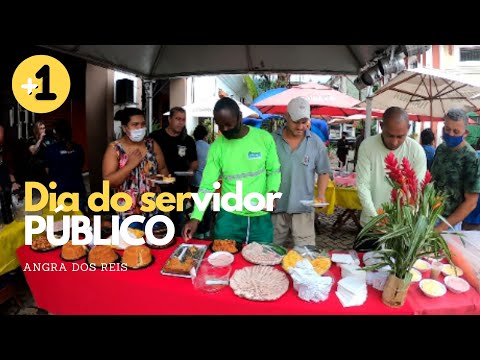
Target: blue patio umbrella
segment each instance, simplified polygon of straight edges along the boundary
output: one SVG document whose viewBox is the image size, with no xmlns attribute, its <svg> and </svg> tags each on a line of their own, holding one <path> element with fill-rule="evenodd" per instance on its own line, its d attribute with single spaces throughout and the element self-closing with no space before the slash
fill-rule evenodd
<svg viewBox="0 0 480 360">
<path fill-rule="evenodd" d="M 258 108 L 254 106 L 254 104 L 267 98 L 280 93 L 288 89 L 286 88 L 276 88 L 267 91 L 263 93 L 253 100 L 250 106 L 250 110 L 251 109 L 257 113 L 260 117 L 262 119 L 266 120 L 275 117 L 280 117 L 277 115 L 267 114 L 263 114 Z"/>
<path fill-rule="evenodd" d="M 324 143 L 328 141 L 329 139 L 329 132 L 328 125 L 326 121 L 322 119 L 313 119 L 312 117 L 311 121 L 312 125 L 311 130 L 314 133 L 319 136 Z"/>
<path fill-rule="evenodd" d="M 242 121 L 243 124 L 251 126 L 257 128 L 261 128 L 262 122 L 263 124 L 263 119 L 253 118 L 243 118 Z"/>
</svg>

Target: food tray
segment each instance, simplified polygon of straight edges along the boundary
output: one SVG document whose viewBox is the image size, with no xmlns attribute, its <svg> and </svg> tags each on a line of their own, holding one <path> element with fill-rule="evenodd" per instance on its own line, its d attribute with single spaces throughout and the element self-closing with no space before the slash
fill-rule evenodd
<svg viewBox="0 0 480 360">
<path fill-rule="evenodd" d="M 60 248 L 64 245 L 54 245 L 49 242 L 50 246 L 51 247 L 45 248 L 37 248 L 33 245 L 35 240 L 40 237 L 44 237 L 46 238 L 46 235 L 42 234 L 41 235 L 35 236 L 32 240 L 32 245 L 30 245 L 31 250 L 37 252 L 47 252 L 55 250 Z M 48 240 L 48 239 L 45 240 L 49 241 Z"/>
<path fill-rule="evenodd" d="M 121 259 L 121 263 L 124 264 L 127 269 L 133 270 L 137 270 L 144 269 L 149 267 L 154 263 L 155 259 L 155 258 L 152 254 L 152 260 L 147 264 L 140 266 L 135 267 L 131 267 L 122 262 L 124 261 L 122 260 Z"/>
<path fill-rule="evenodd" d="M 254 264 L 261 265 L 276 265 L 281 263 L 283 258 L 285 254 L 279 254 L 273 247 L 268 244 L 264 245 L 265 244 L 257 243 L 253 242 L 245 246 L 241 252 L 244 259 Z"/>
<path fill-rule="evenodd" d="M 34 248 L 33 246 L 30 246 L 31 250 L 35 252 L 47 252 L 52 251 L 58 249 L 59 249 L 63 246 L 61 245 L 52 245 L 51 247 L 43 249 Z"/>
<path fill-rule="evenodd" d="M 165 263 L 162 268 L 163 269 L 159 272 L 163 275 L 172 276 L 178 277 L 191 278 L 190 273 L 174 273 L 164 270 L 166 265 L 170 259 L 175 258 L 179 258 L 181 255 L 184 262 L 189 256 L 191 256 L 189 248 L 196 247 L 198 250 L 193 257 L 195 265 L 195 271 L 197 271 L 204 257 L 207 250 L 207 245 L 191 244 L 180 244 L 174 251 Z"/>
<path fill-rule="evenodd" d="M 235 254 L 241 251 L 243 247 L 243 243 L 239 242 L 235 242 L 236 251 L 234 252 L 230 252 L 228 253 Z M 211 252 L 216 252 L 216 250 L 214 250 L 213 243 L 214 245 L 214 240 L 212 240 L 208 247 Z M 220 240 L 229 240 L 227 239 L 217 239 Z M 222 250 L 220 251 L 224 251 L 226 250 Z"/>
</svg>

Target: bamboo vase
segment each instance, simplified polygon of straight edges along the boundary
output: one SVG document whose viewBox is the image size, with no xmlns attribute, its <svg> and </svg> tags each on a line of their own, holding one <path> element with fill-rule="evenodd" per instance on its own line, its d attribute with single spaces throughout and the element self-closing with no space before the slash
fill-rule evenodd
<svg viewBox="0 0 480 360">
<path fill-rule="evenodd" d="M 406 284 L 404 280 L 399 278 L 394 275 L 389 275 L 383 291 L 382 298 L 383 303 L 391 307 L 397 308 L 403 306 L 407 295 L 410 283 Z"/>
</svg>

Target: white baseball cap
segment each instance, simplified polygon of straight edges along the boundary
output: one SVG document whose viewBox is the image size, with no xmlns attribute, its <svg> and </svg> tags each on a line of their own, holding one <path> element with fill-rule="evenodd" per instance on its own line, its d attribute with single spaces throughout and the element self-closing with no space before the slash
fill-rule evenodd
<svg viewBox="0 0 480 360">
<path fill-rule="evenodd" d="M 302 119 L 310 119 L 310 105 L 307 99 L 303 97 L 296 97 L 289 102 L 287 110 L 292 120 L 292 121 L 296 122 Z"/>
</svg>

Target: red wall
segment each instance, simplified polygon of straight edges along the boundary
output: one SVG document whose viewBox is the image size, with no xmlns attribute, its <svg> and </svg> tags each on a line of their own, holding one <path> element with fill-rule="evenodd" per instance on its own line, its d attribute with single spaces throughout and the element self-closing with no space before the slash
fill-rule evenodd
<svg viewBox="0 0 480 360">
<path fill-rule="evenodd" d="M 432 45 L 432 64 L 433 68 L 438 69 L 440 68 L 440 45 Z"/>
</svg>

